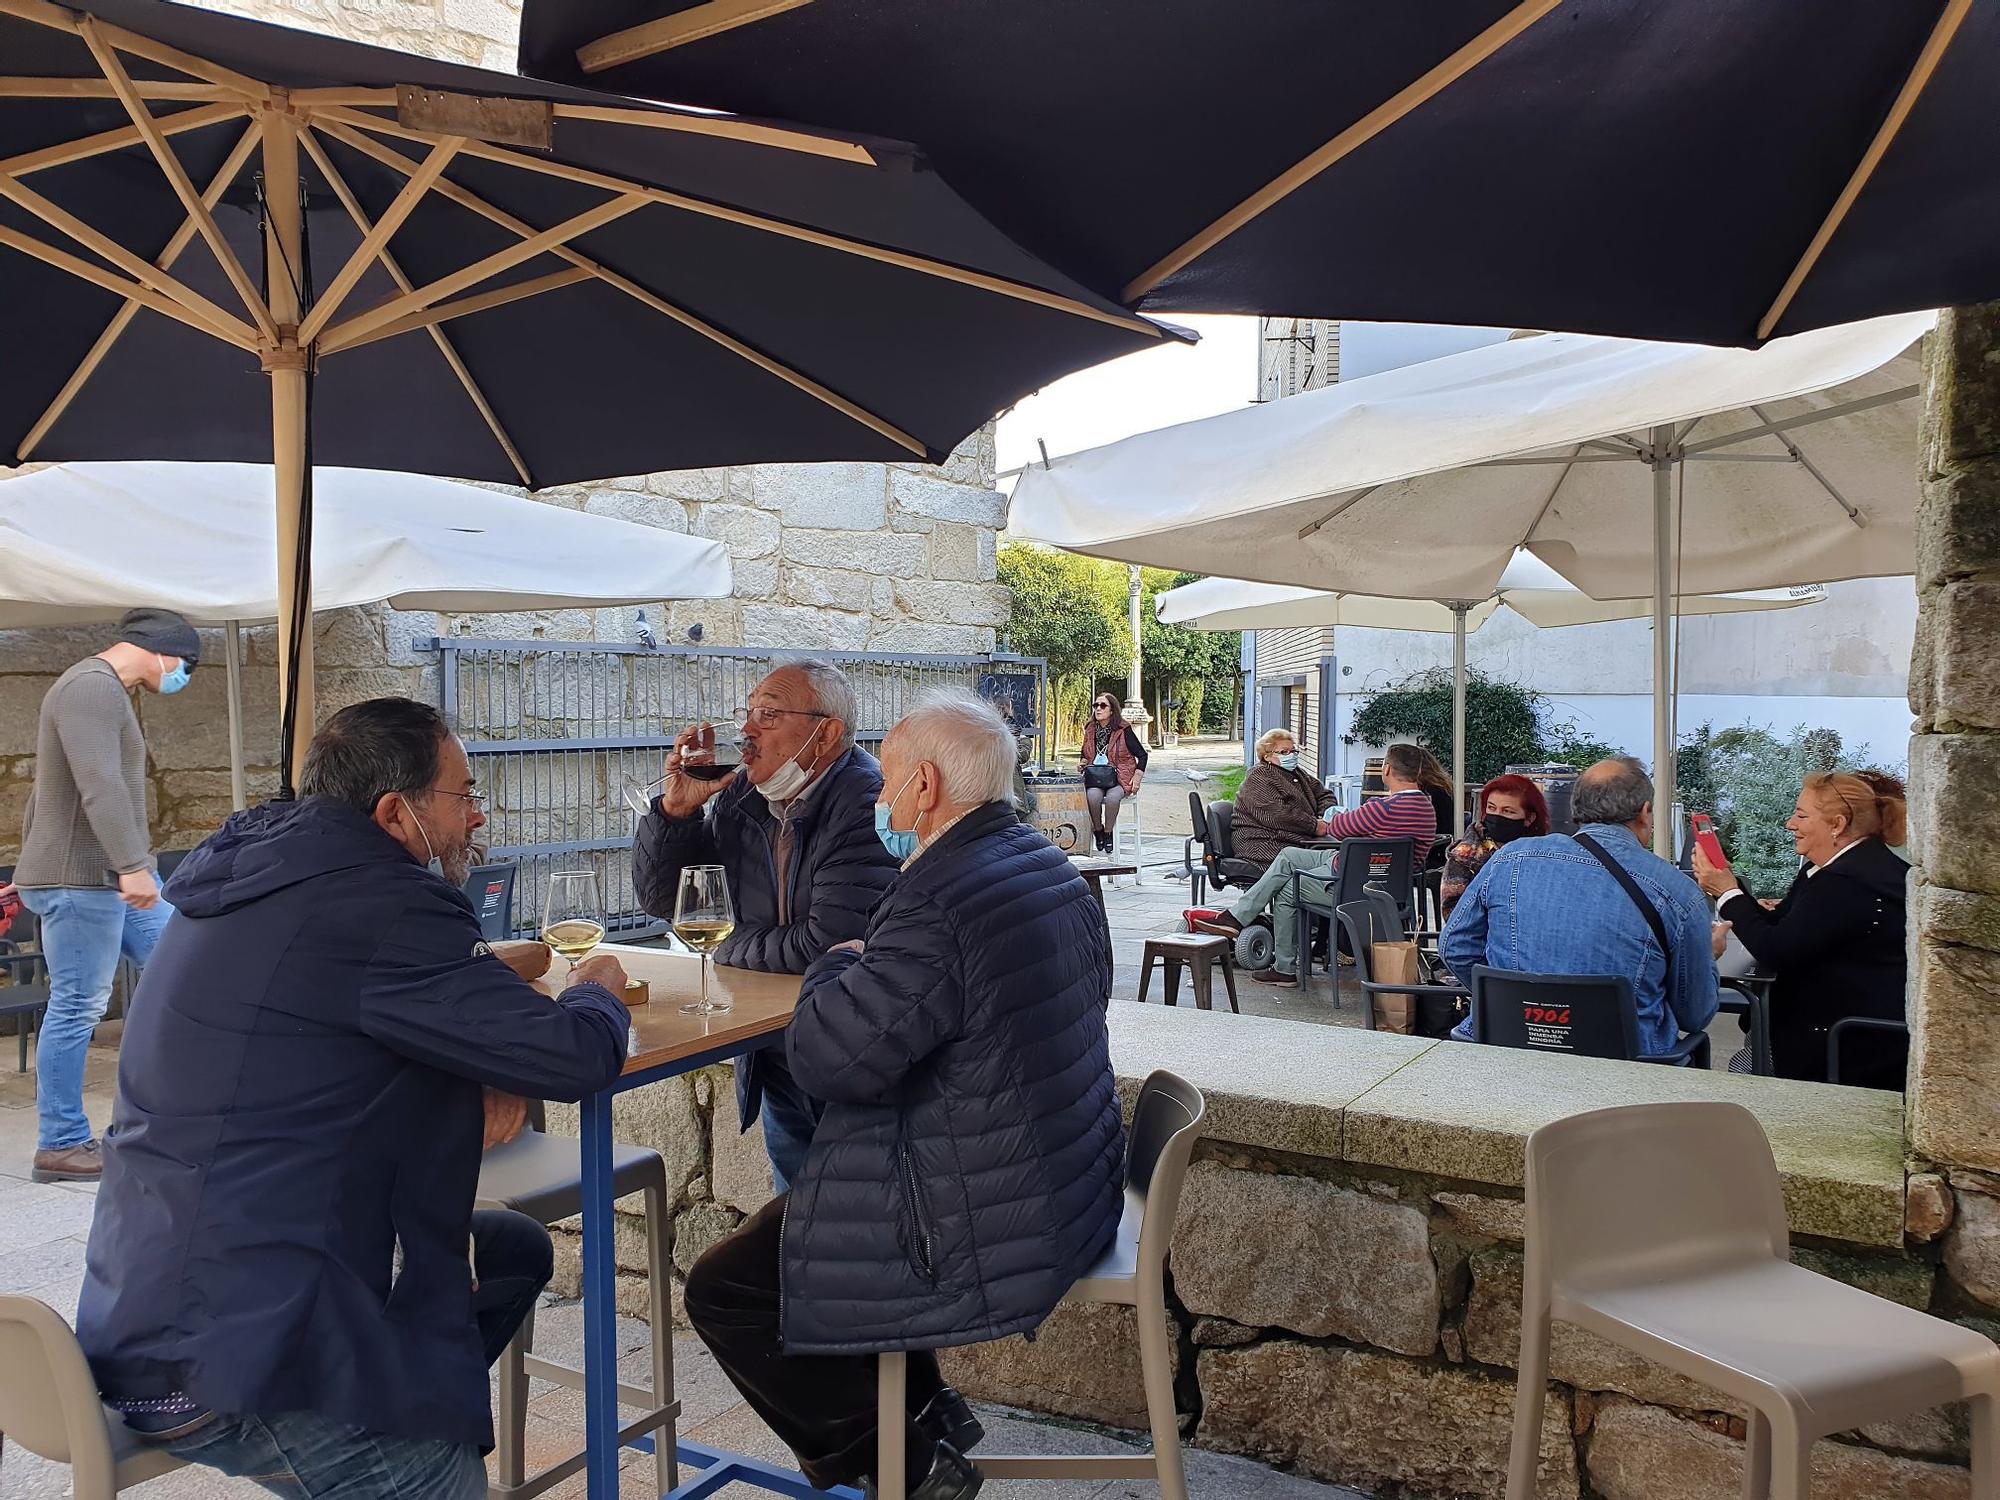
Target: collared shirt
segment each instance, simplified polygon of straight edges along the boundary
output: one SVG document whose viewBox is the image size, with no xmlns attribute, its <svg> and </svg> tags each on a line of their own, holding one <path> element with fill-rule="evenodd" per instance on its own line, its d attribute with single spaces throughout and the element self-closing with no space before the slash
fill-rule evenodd
<svg viewBox="0 0 2000 1500">
<path fill-rule="evenodd" d="M 1478 964 L 1519 972 L 1576 975 L 1622 975 L 1631 981 L 1637 1003 L 1641 1054 L 1655 1055 L 1669 1051 L 1682 1031 L 1704 1030 L 1717 1011 L 1718 989 L 1708 906 L 1695 882 L 1642 846 L 1635 834 L 1623 825 L 1591 825 L 1584 831 L 1632 876 L 1659 913 L 1673 947 L 1673 992 L 1667 993 L 1669 965 L 1649 926 L 1627 893 L 1588 851 L 1563 834 L 1521 839 L 1500 848 L 1486 862 L 1458 902 L 1441 938 L 1441 954 L 1447 966 L 1462 977 Z"/>
<path fill-rule="evenodd" d="M 1805 870 L 1806 877 L 1810 879 L 1830 867 L 1844 855 L 1859 844 L 1862 840 L 1856 840 L 1843 846 L 1821 864 L 1811 865 Z M 1738 885 L 1723 893 L 1716 901 L 1717 912 L 1734 897 L 1748 894 Z"/>
<path fill-rule="evenodd" d="M 932 847 L 963 819 L 979 809 L 976 805 L 963 811 L 938 828 L 927 838 L 922 840 L 915 851 L 903 862 L 901 869 L 907 871 L 923 854 L 927 850 Z"/>
</svg>

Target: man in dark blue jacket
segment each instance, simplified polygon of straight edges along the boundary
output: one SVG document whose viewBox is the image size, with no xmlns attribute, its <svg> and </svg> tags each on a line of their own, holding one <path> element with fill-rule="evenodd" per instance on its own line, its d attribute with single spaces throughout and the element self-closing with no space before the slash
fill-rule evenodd
<svg viewBox="0 0 2000 1500">
<path fill-rule="evenodd" d="M 733 1381 L 821 1488 L 871 1476 L 876 1453 L 875 1352 L 987 1341 L 1035 1328 L 1111 1243 L 1121 1215 L 1123 1135 L 1105 1027 L 1110 978 L 1104 917 L 1084 882 L 1046 838 L 1019 823 L 1011 803 L 1015 742 L 991 706 L 958 691 L 928 701 L 903 720 L 885 742 L 881 840 L 904 865 L 858 942 L 847 943 L 809 968 L 786 1044 L 797 1082 L 828 1104 L 792 1192 L 768 1205 L 696 1263 L 685 1288 L 689 1318 Z M 967 1500 L 982 1481 L 963 1454 L 983 1433 L 927 1352 L 910 1359 L 906 1452 L 914 1500 Z"/>
<path fill-rule="evenodd" d="M 487 1372 L 551 1274 L 548 1234 L 522 1214 L 472 1212 L 482 1146 L 519 1130 L 523 1096 L 574 1099 L 617 1078 L 630 1028 L 615 959 L 594 958 L 553 1002 L 493 955 L 461 890 L 482 812 L 464 750 L 430 706 L 382 698 L 340 711 L 313 740 L 301 777 L 304 798 L 240 812 L 180 866 L 167 890 L 178 910 L 141 982 L 122 1043 L 118 1091 L 79 1305 L 78 1334 L 105 1397 L 135 1428 L 190 1462 L 257 1479 L 281 1494 L 476 1500 L 486 1493 L 481 1451 L 492 1444 Z"/>
<path fill-rule="evenodd" d="M 742 730 L 742 772 L 727 781 L 704 781 L 679 773 L 681 756 L 700 745 L 698 728 L 683 733 L 667 763 L 668 786 L 637 832 L 634 881 L 643 908 L 671 920 L 681 871 L 690 865 L 721 864 L 726 870 L 738 926 L 714 956 L 718 963 L 745 969 L 798 974 L 838 943 L 860 937 L 873 904 L 897 871 L 873 830 L 873 807 L 883 782 L 877 761 L 852 741 L 857 706 L 852 688 L 837 667 L 811 661 L 779 665 L 760 682 L 736 717 Z M 791 1077 L 780 1054 L 771 1048 L 736 1062 L 740 1127 L 746 1131 L 761 1111 L 777 1191 L 783 1193 L 804 1162 L 820 1107 Z"/>
</svg>

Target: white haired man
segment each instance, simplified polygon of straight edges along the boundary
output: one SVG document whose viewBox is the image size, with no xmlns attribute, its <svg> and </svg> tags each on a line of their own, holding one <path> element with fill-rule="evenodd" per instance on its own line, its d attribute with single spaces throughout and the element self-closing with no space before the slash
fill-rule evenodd
<svg viewBox="0 0 2000 1500">
<path fill-rule="evenodd" d="M 884 741 L 884 798 L 874 812 L 881 839 L 902 870 L 871 916 L 864 940 L 844 944 L 809 968 L 785 1044 L 794 1078 L 827 1106 L 792 1192 L 766 1206 L 697 1261 L 686 1283 L 688 1317 L 746 1399 L 793 1451 L 816 1487 L 870 1481 L 876 1452 L 875 1353 L 911 1349 L 905 1447 L 913 1500 L 970 1500 L 982 1478 L 962 1454 L 984 1434 L 927 1351 L 1033 1330 L 1110 1242 L 1120 1216 L 1123 1138 L 1105 1027 L 1110 978 L 1104 920 L 1087 886 L 1047 838 L 1019 823 L 1012 804 L 1015 740 L 993 708 L 966 692 L 926 699 Z"/>
</svg>

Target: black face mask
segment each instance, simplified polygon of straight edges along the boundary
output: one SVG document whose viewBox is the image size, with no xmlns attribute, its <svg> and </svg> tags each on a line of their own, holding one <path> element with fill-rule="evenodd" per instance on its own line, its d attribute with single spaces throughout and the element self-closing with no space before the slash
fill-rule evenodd
<svg viewBox="0 0 2000 1500">
<path fill-rule="evenodd" d="M 1529 827 L 1525 820 L 1498 815 L 1489 815 L 1483 820 L 1482 827 L 1485 837 L 1497 844 L 1505 844 L 1530 834 Z"/>
</svg>

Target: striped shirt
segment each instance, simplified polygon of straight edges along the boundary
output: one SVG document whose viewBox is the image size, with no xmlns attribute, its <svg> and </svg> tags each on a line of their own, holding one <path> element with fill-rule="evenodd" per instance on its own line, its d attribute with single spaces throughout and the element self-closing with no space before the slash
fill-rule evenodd
<svg viewBox="0 0 2000 1500">
<path fill-rule="evenodd" d="M 1328 835 L 1337 839 L 1361 838 L 1378 839 L 1408 838 L 1413 841 L 1413 864 L 1420 869 L 1439 834 L 1437 812 L 1429 796 L 1419 788 L 1364 800 L 1358 808 L 1336 813 L 1328 823 Z"/>
</svg>

